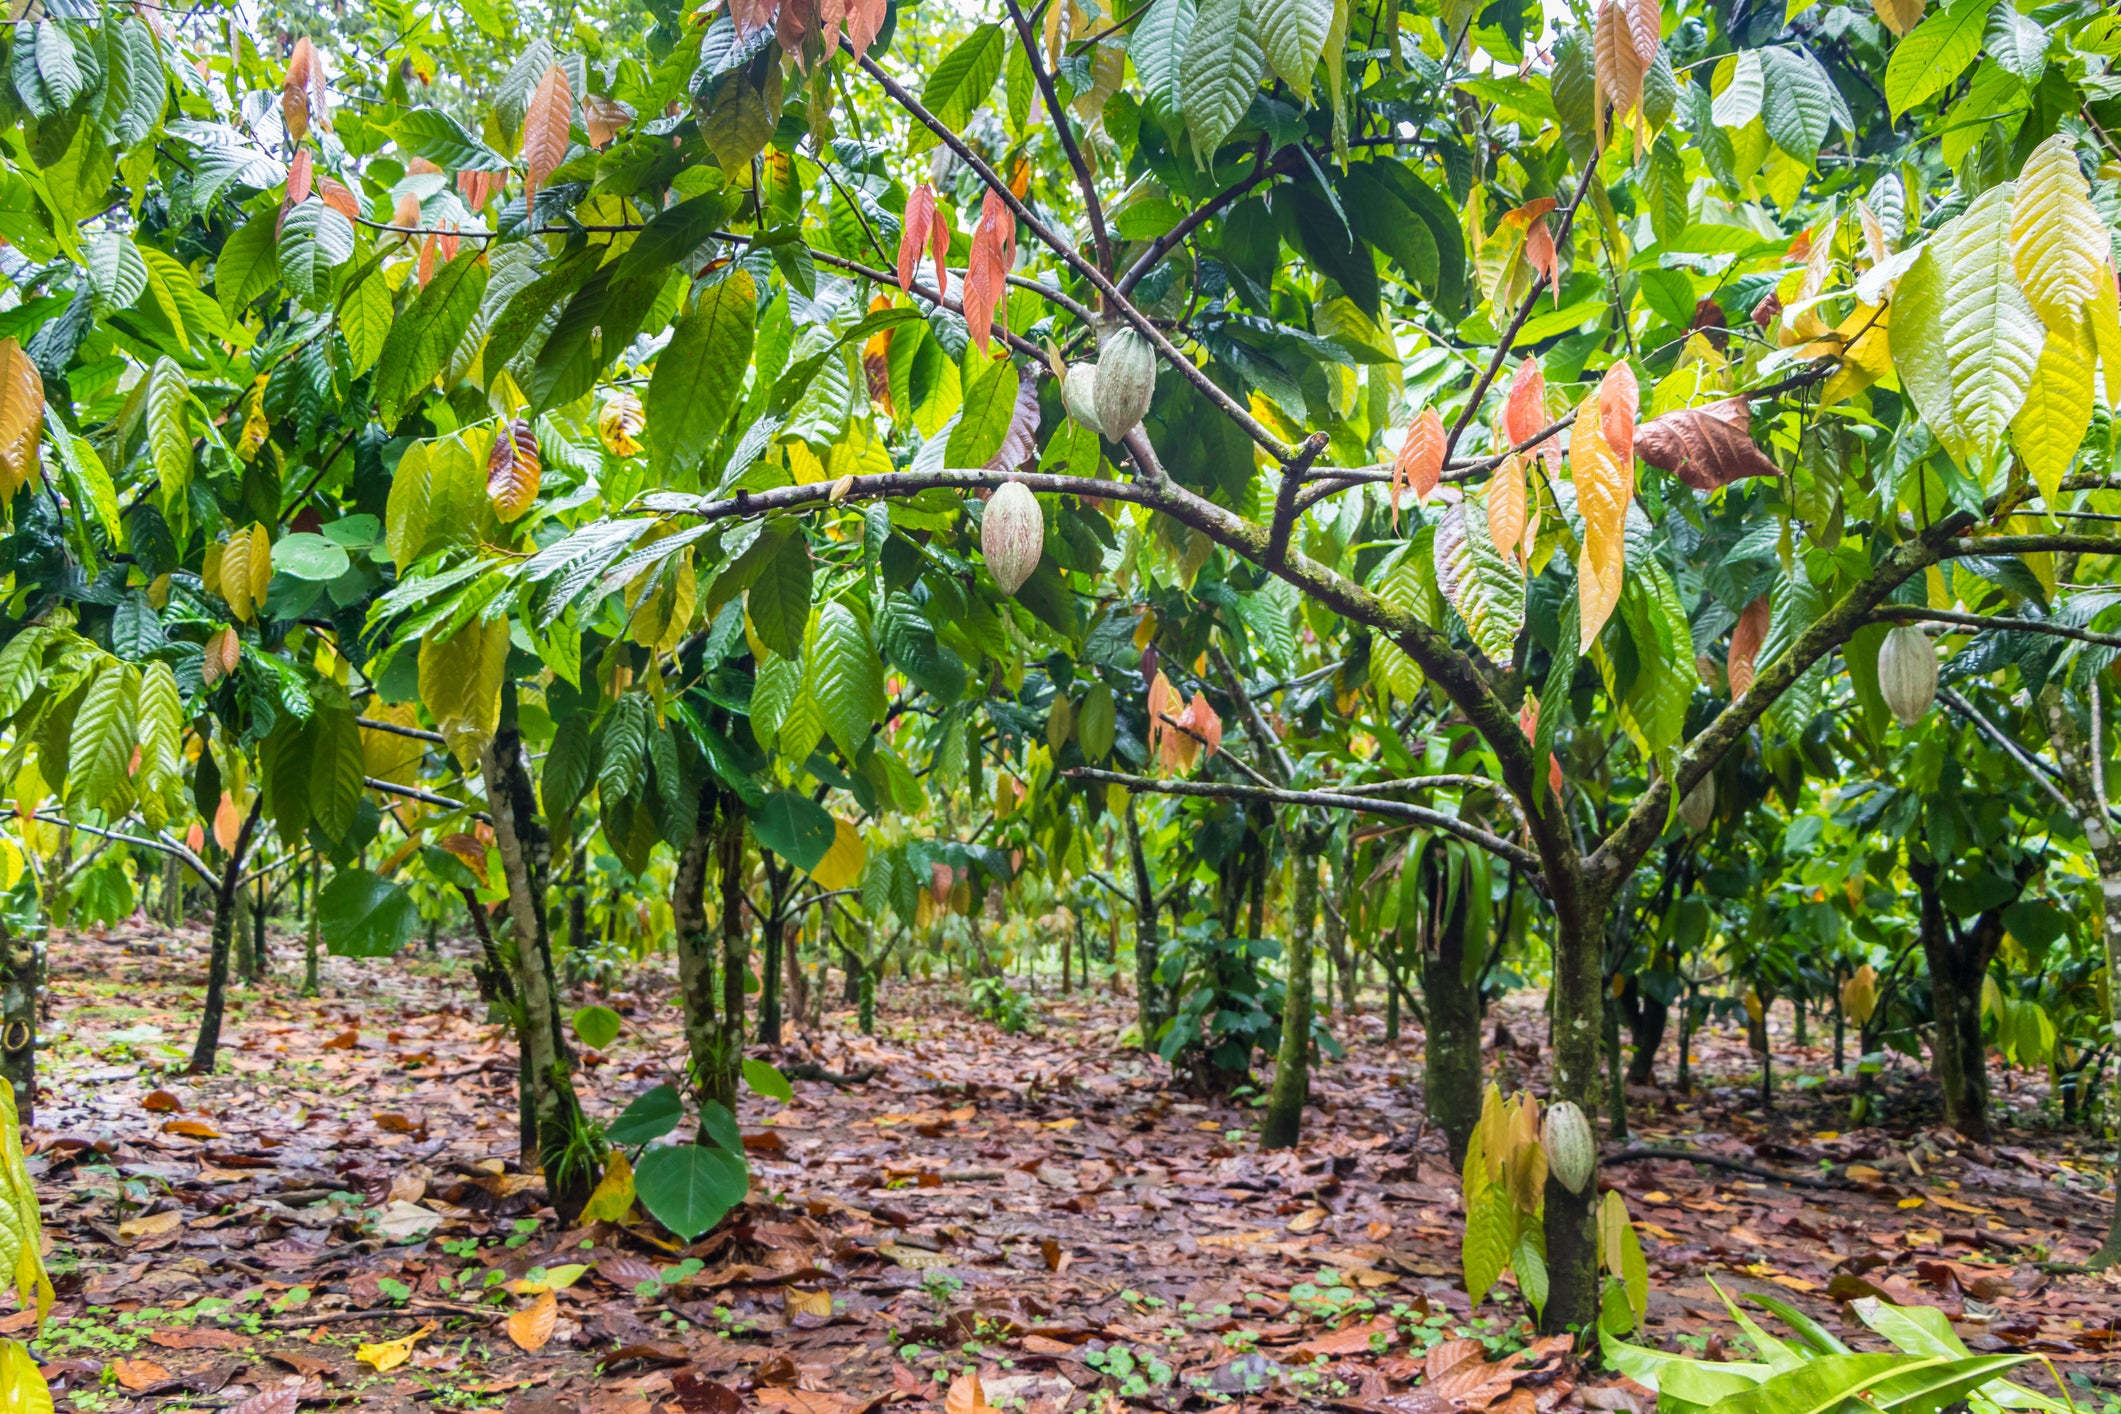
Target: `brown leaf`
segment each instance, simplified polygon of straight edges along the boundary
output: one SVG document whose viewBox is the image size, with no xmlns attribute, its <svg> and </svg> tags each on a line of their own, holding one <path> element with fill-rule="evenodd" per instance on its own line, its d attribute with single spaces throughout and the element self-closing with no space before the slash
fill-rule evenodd
<svg viewBox="0 0 2121 1414">
<path fill-rule="evenodd" d="M 1734 700 L 1748 692 L 1755 679 L 1755 662 L 1770 624 L 1771 608 L 1769 598 L 1763 594 L 1745 607 L 1733 629 L 1727 664 L 1727 674 L 1731 695 Z"/>
<path fill-rule="evenodd" d="M 322 1049 L 352 1050 L 358 1045 L 358 1032 L 353 1029 L 347 1029 L 322 1044 Z"/>
<path fill-rule="evenodd" d="M 1594 395 L 1583 400 L 1574 422 L 1569 453 L 1578 505 L 1585 526 L 1578 566 L 1580 644 L 1592 644 L 1617 605 L 1623 588 L 1625 515 L 1635 493 L 1632 456 L 1621 456 L 1605 434 L 1604 398 Z"/>
<path fill-rule="evenodd" d="M 727 1386 L 704 1376 L 691 1368 L 675 1372 L 669 1377 L 676 1404 L 688 1414 L 739 1414 L 743 1407 L 741 1398 Z"/>
<path fill-rule="evenodd" d="M 172 1380 L 171 1371 L 154 1361 L 121 1359 L 112 1360 L 110 1368 L 113 1376 L 127 1390 L 140 1393 Z"/>
<path fill-rule="evenodd" d="M 997 313 L 1005 309 L 1006 277 L 1014 261 L 1014 216 L 996 193 L 990 190 L 984 198 L 981 217 L 974 230 L 962 301 L 968 333 L 984 354 L 988 348 Z"/>
<path fill-rule="evenodd" d="M 1749 477 L 1778 477 L 1779 469 L 1751 439 L 1749 400 L 1741 396 L 1694 408 L 1676 410 L 1644 423 L 1636 432 L 1635 451 L 1645 462 L 1671 473 L 1697 491 L 1712 491 Z"/>
<path fill-rule="evenodd" d="M 685 1347 L 675 1342 L 639 1342 L 620 1347 L 604 1357 L 599 1366 L 607 1370 L 616 1365 L 630 1361 L 639 1361 L 650 1364 L 685 1364 L 691 1358 Z"/>
<path fill-rule="evenodd" d="M 235 1331 L 203 1327 L 199 1328 L 149 1332 L 147 1338 L 152 1344 L 171 1349 L 222 1349 L 227 1350 L 248 1349 L 252 1343 L 251 1338 Z"/>
<path fill-rule="evenodd" d="M 591 142 L 591 146 L 600 150 L 609 145 L 618 133 L 633 122 L 636 113 L 629 105 L 605 95 L 592 93 L 585 96 L 583 106 L 585 122 Z"/>
<path fill-rule="evenodd" d="M 641 1282 L 657 1280 L 657 1269 L 647 1262 L 631 1256 L 618 1255 L 599 1259 L 594 1266 L 596 1274 L 606 1282 L 624 1291 L 633 1292 Z"/>
<path fill-rule="evenodd" d="M 278 1387 L 265 1389 L 226 1410 L 224 1414 L 294 1414 L 302 1394 L 302 1381 L 298 1378 L 287 1381 Z"/>
<path fill-rule="evenodd" d="M 948 1387 L 944 1404 L 945 1414 L 986 1414 L 991 1408 L 986 1401 L 981 1383 L 977 1374 L 969 1370 L 954 1379 Z"/>
<path fill-rule="evenodd" d="M 557 1302 L 553 1292 L 547 1291 L 538 1296 L 531 1306 L 513 1313 L 505 1323 L 505 1329 L 511 1340 L 521 1349 L 527 1352 L 535 1352 L 544 1346 L 551 1338 L 557 1319 Z"/>
<path fill-rule="evenodd" d="M 910 294 L 915 270 L 933 232 L 937 209 L 936 196 L 931 186 L 923 181 L 908 194 L 903 218 L 896 272 L 901 289 Z M 947 279 L 940 256 L 937 260 L 937 274 L 939 287 Z"/>
<path fill-rule="evenodd" d="M 300 205 L 312 192 L 314 179 L 313 158 L 307 148 L 296 152 L 289 165 L 284 209 Z"/>
<path fill-rule="evenodd" d="M 200 1139 L 222 1138 L 222 1133 L 203 1121 L 190 1119 L 172 1119 L 161 1126 L 162 1132 L 179 1136 Z"/>
<path fill-rule="evenodd" d="M 529 421 L 518 418 L 496 436 L 489 455 L 487 489 L 497 516 L 505 524 L 521 516 L 536 498 L 541 479 L 541 464 L 534 431 Z"/>
<path fill-rule="evenodd" d="M 525 111 L 523 134 L 523 154 L 525 165 L 524 197 L 526 214 L 530 211 L 537 191 L 566 158 L 573 104 L 571 89 L 565 72 L 558 63 L 550 65 L 540 80 Z"/>
<path fill-rule="evenodd" d="M 309 89 L 316 72 L 314 45 L 307 36 L 297 40 L 290 55 L 283 83 L 282 104 L 284 126 L 290 139 L 298 143 L 307 136 L 310 126 L 310 100 Z"/>
<path fill-rule="evenodd" d="M 1298 1359 L 1307 1360 L 1317 1356 L 1337 1357 L 1371 1352 L 1373 1335 L 1384 1334 L 1389 1339 L 1395 1331 L 1395 1324 L 1391 1316 L 1380 1316 L 1366 1322 L 1356 1324 L 1297 1346 L 1294 1353 Z"/>
<path fill-rule="evenodd" d="M 163 1113 L 173 1113 L 182 1109 L 181 1102 L 167 1090 L 157 1089 L 148 1094 L 142 1101 L 143 1107 L 150 1112 Z"/>
</svg>

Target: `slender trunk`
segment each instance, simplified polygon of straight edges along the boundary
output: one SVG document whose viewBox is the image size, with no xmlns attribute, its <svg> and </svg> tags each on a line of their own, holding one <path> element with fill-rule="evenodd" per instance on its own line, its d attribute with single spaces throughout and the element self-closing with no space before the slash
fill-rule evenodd
<svg viewBox="0 0 2121 1414">
<path fill-rule="evenodd" d="M 721 1070 L 709 1078 L 705 1093 L 734 1111 L 736 1079 L 741 1063 L 745 1008 L 745 985 L 749 970 L 748 936 L 743 923 L 743 864 L 746 827 L 745 818 L 734 802 L 724 799 L 716 850 L 720 889 L 722 966 L 721 1053 L 724 1058 Z"/>
<path fill-rule="evenodd" d="M 1668 1026 L 1669 1005 L 1642 993 L 1634 978 L 1630 978 L 1622 1000 L 1634 1053 L 1630 1060 L 1626 1075 L 1627 1084 L 1655 1085 L 1655 1065 L 1657 1054 Z"/>
<path fill-rule="evenodd" d="M 1846 1070 L 1845 1048 L 1846 1032 L 1846 1019 L 1840 995 L 1840 984 L 1844 980 L 1837 967 L 1833 980 L 1835 985 L 1830 1000 L 1832 1025 L 1833 1067 L 1836 1074 L 1844 1074 Z"/>
<path fill-rule="evenodd" d="M 711 784 L 701 789 L 695 831 L 678 856 L 672 898 L 682 1020 L 693 1090 L 698 1099 L 721 1098 L 730 1088 L 721 1081 L 733 1061 L 719 1011 L 716 970 L 717 942 L 706 904 L 706 885 L 728 819 L 718 819 L 718 793 Z M 733 823 L 741 835 L 742 818 L 738 815 Z"/>
<path fill-rule="evenodd" d="M 1382 962 L 1386 991 L 1386 1012 L 1384 1040 L 1389 1044 L 1397 1042 L 1400 1036 L 1401 1020 L 1399 972 L 1400 939 L 1396 936 L 1384 942 Z"/>
<path fill-rule="evenodd" d="M 0 1074 L 11 1088 L 22 1128 L 26 1129 L 34 1125 L 37 1021 L 44 978 L 45 951 L 40 930 L 18 939 L 0 921 Z"/>
<path fill-rule="evenodd" d="M 250 970 L 246 980 L 252 986 L 261 985 L 268 972 L 269 966 L 267 925 L 270 899 L 267 891 L 265 877 L 258 879 L 252 917 L 253 939 L 250 957 Z"/>
<path fill-rule="evenodd" d="M 304 946 L 304 978 L 301 995 L 312 998 L 320 993 L 320 912 L 316 899 L 317 891 L 313 872 L 312 885 L 308 891 Z M 318 869 L 321 865 L 313 864 L 312 871 Z"/>
<path fill-rule="evenodd" d="M 1692 1082 L 1690 1049 L 1694 1026 L 1693 989 L 1689 986 L 1683 999 L 1680 1017 L 1676 1087 L 1682 1096 L 1691 1095 Z"/>
<path fill-rule="evenodd" d="M 1569 1100 L 1589 1113 L 1596 1109 L 1601 1045 L 1603 954 L 1610 900 L 1605 893 L 1565 874 L 1550 883 L 1554 919 L 1551 1045 L 1551 1100 Z M 1600 1307 L 1596 1210 L 1599 1189 L 1594 1181 L 1577 1195 L 1550 1174 L 1546 1183 L 1544 1225 L 1550 1294 L 1540 1317 L 1546 1333 L 1594 1330 Z"/>
<path fill-rule="evenodd" d="M 1142 842 L 1135 801 L 1130 794 L 1126 804 L 1123 821 L 1133 879 L 1136 908 L 1135 968 L 1137 989 L 1137 1013 L 1141 1049 L 1153 1053 L 1157 1050 L 1158 1032 L 1166 1019 L 1157 978 L 1160 950 L 1156 894 Z"/>
<path fill-rule="evenodd" d="M 1941 870 L 1932 863 L 1910 858 L 1907 868 L 1920 897 L 1920 937 L 1930 975 L 1934 1017 L 1932 1050 L 1933 1066 L 1943 1092 L 1946 1123 L 1966 1137 L 1983 1143 L 1989 1139 L 1987 1059 L 1981 1031 L 1981 986 L 1993 948 L 1985 945 L 1988 912 L 1968 931 L 1959 930 L 1945 912 L 1941 894 Z M 1995 930 L 2000 942 L 2000 919 Z"/>
<path fill-rule="evenodd" d="M 1424 1070 L 1424 1102 L 1426 1118 L 1445 1134 L 1452 1166 L 1460 1167 L 1481 1110 L 1483 1071 L 1480 1038 L 1481 1015 L 1477 980 L 1470 982 L 1465 977 L 1470 909 L 1469 888 L 1456 889 L 1451 907 L 1435 921 L 1433 950 L 1425 948 L 1420 955 L 1420 983 L 1426 1010 Z"/>
<path fill-rule="evenodd" d="M 1064 929 L 1059 942 L 1060 961 L 1060 976 L 1061 992 L 1064 996 L 1072 994 L 1073 987 L 1070 976 L 1070 948 L 1075 932 L 1079 932 L 1080 925 L 1079 920 L 1074 924 L 1074 931 Z"/>
<path fill-rule="evenodd" d="M 1809 1017 L 1808 998 L 1801 993 L 1792 998 L 1793 1014 L 1793 1045 L 1799 1048 L 1808 1048 L 1810 1044 L 1809 1033 Z"/>
<path fill-rule="evenodd" d="M 251 894 L 239 888 L 233 900 L 235 918 L 231 935 L 231 972 L 240 984 L 250 984 L 254 973 L 253 949 L 254 945 L 253 920 L 258 909 Z"/>
<path fill-rule="evenodd" d="M 198 1034 L 189 1068 L 191 1075 L 209 1075 L 214 1071 L 225 1004 L 232 941 L 237 922 L 240 878 L 263 806 L 262 791 L 255 796 L 225 863 L 216 891 L 206 992 Z"/>
<path fill-rule="evenodd" d="M 513 931 L 511 954 L 520 1058 L 536 1128 L 535 1154 L 545 1174 L 550 1197 L 563 1228 L 573 1224 L 600 1178 L 599 1154 L 587 1128 L 571 1078 L 571 1061 L 559 1022 L 558 1000 L 545 907 L 550 838 L 538 813 L 534 788 L 515 722 L 512 692 L 504 691 L 503 725 L 482 754 L 482 768 L 497 844 L 508 886 L 508 902 Z"/>
<path fill-rule="evenodd" d="M 1292 862 L 1296 875 L 1292 892 L 1285 992 L 1275 1073 L 1262 1130 L 1262 1145 L 1268 1148 L 1292 1148 L 1300 1138 L 1303 1108 L 1307 1099 L 1313 1006 L 1313 927 L 1318 901 L 1321 840 L 1314 839 L 1312 830 L 1303 831 L 1297 850 Z"/>
<path fill-rule="evenodd" d="M 763 926 L 764 948 L 761 969 L 762 988 L 759 1009 L 758 1038 L 763 1044 L 778 1045 L 782 1039 L 782 1008 L 784 989 L 785 926 L 779 918 L 777 911 Z"/>
<path fill-rule="evenodd" d="M 174 853 L 164 857 L 163 906 L 165 924 L 172 932 L 181 925 L 183 917 L 183 900 L 184 878 L 180 862 Z"/>
</svg>

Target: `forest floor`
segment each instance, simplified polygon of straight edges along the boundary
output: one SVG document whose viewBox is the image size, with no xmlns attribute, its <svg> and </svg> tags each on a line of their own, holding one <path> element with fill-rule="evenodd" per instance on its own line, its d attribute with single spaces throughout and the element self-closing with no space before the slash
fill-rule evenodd
<svg viewBox="0 0 2121 1414">
<path fill-rule="evenodd" d="M 183 1077 L 204 985 L 205 934 L 134 925 L 52 944 L 47 1042 L 31 1144 L 60 1301 L 37 1346 L 64 1410 L 219 1407 L 509 1410 L 519 1414 L 868 1414 L 886 1404 L 964 1414 L 946 1383 L 976 1366 L 988 1405 L 1029 1414 L 1282 1400 L 1385 1414 L 1651 1410 L 1654 1398 L 1610 1373 L 1568 1368 L 1550 1347 L 1524 1351 L 1523 1305 L 1507 1285 L 1473 1314 L 1458 1278 L 1458 1181 L 1419 1114 L 1419 1028 L 1389 1045 L 1375 1013 L 1330 1018 L 1349 1055 L 1318 1075 L 1303 1148 L 1263 1153 L 1250 1106 L 1200 1102 L 1170 1088 L 1163 1066 L 1121 1046 L 1132 1000 L 1107 993 L 1037 996 L 1038 1029 L 1008 1036 L 954 1006 L 944 985 L 887 984 L 872 1039 L 833 1001 L 775 1059 L 876 1075 L 859 1086 L 798 1081 L 792 1105 L 745 1094 L 740 1111 L 757 1183 L 743 1216 L 681 1254 L 641 1230 L 555 1231 L 540 1182 L 517 1169 L 513 1047 L 483 1015 L 463 956 L 326 962 L 323 997 L 298 996 L 293 940 L 277 941 L 279 981 L 234 996 L 218 1076 Z M 1846 1093 L 1825 1052 L 1776 1031 L 1776 1102 L 1763 1112 L 1742 1034 L 1698 1036 L 1695 1095 L 1636 1090 L 1637 1143 L 1687 1145 L 1845 1186 L 1807 1189 L 1680 1161 L 1607 1164 L 1637 1221 L 1652 1275 L 1648 1343 L 1722 1353 L 1737 1331 L 1709 1283 L 1790 1299 L 1859 1348 L 1880 1346 L 1841 1305 L 1862 1294 L 1943 1307 L 1975 1350 L 2025 1350 L 2071 1381 L 2080 1408 L 2112 1411 L 2121 1380 L 2121 1277 L 2047 1275 L 2036 1262 L 2082 1260 L 2104 1238 L 2112 1192 L 2083 1133 L 2047 1129 L 2027 1076 L 1997 1075 L 2007 1141 L 1973 1146 L 1936 1127 L 1934 1090 L 1904 1059 L 1887 1078 L 1888 1121 L 1845 1131 Z M 682 1061 L 672 978 L 651 968 L 619 992 L 580 992 L 627 1015 L 626 1034 L 583 1068 L 584 1103 L 607 1120 Z M 1537 998 L 1501 1006 L 1489 1069 L 1508 1088 L 1542 1079 Z M 543 1344 L 521 1350 L 506 1319 L 541 1299 L 495 1287 L 579 1262 Z M 1466 1353 L 1502 1360 L 1426 1381 L 1427 1364 Z M 386 1373 L 362 1347 L 410 1339 Z M 1287 1373 L 1325 1356 L 1316 1379 Z"/>
</svg>

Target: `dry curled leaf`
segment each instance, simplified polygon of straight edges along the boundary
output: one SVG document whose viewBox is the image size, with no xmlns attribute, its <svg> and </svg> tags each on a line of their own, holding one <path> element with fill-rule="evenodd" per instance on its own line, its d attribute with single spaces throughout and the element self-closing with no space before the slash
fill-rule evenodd
<svg viewBox="0 0 2121 1414">
<path fill-rule="evenodd" d="M 1643 461 L 1671 473 L 1696 490 L 1712 491 L 1747 477 L 1776 477 L 1779 470 L 1752 440 L 1750 433 L 1750 401 L 1741 396 L 1694 408 L 1678 409 L 1647 422 L 1637 430 L 1634 449 Z"/>
<path fill-rule="evenodd" d="M 585 96 L 583 102 L 585 125 L 593 147 L 600 150 L 609 145 L 619 132 L 632 123 L 636 115 L 629 105 L 605 95 L 592 93 Z"/>
</svg>

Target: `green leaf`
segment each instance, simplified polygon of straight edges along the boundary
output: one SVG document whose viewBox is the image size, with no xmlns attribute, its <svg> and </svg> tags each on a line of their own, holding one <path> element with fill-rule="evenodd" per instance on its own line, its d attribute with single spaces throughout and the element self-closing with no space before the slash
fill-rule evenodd
<svg viewBox="0 0 2121 1414">
<path fill-rule="evenodd" d="M 877 618 L 877 630 L 880 646 L 888 662 L 905 674 L 912 683 L 947 703 L 962 698 L 968 679 L 963 661 L 954 650 L 937 642 L 933 627 L 909 595 L 891 594 Z"/>
<path fill-rule="evenodd" d="M 743 1155 L 741 1130 L 733 1113 L 719 1100 L 707 1099 L 700 1106 L 701 1143 L 710 1143 L 732 1154 Z"/>
<path fill-rule="evenodd" d="M 419 923 L 418 907 L 406 889 L 363 868 L 340 870 L 317 894 L 320 930 L 329 952 L 335 956 L 374 958 L 394 956 L 412 938 Z"/>
<path fill-rule="evenodd" d="M 653 458 L 677 473 L 697 470 L 725 426 L 741 392 L 755 337 L 756 288 L 749 273 L 740 269 L 702 293 L 691 310 L 678 320 L 669 342 L 658 356 L 646 399 L 646 434 Z"/>
<path fill-rule="evenodd" d="M 754 1092 L 784 1104 L 793 1102 L 794 1094 L 791 1084 L 778 1068 L 762 1060 L 747 1058 L 742 1065 L 742 1073 L 746 1082 Z"/>
<path fill-rule="evenodd" d="M 303 741 L 307 751 L 308 804 L 316 827 L 332 841 L 344 841 L 355 826 L 366 778 L 365 755 L 352 703 L 335 684 L 326 683 L 319 691 Z"/>
<path fill-rule="evenodd" d="M 2021 12 L 2008 0 L 2002 0 L 1989 11 L 1983 46 L 1990 57 L 2003 69 L 2031 88 L 2040 85 L 2047 66 L 2048 33 L 2034 18 Z"/>
<path fill-rule="evenodd" d="M 610 1008 L 598 1005 L 579 1008 L 571 1019 L 571 1025 L 577 1037 L 587 1046 L 594 1050 L 603 1050 L 615 1041 L 623 1029 L 623 1021 L 619 1014 Z"/>
<path fill-rule="evenodd" d="M 1181 64 L 1196 18 L 1196 0 L 1154 0 L 1142 17 L 1128 30 L 1127 52 L 1153 106 L 1159 112 L 1176 117 L 1184 111 L 1184 93 L 1181 81 Z"/>
<path fill-rule="evenodd" d="M 1474 1201 L 1462 1242 L 1463 1275 L 1470 1304 L 1477 1307 L 1486 1297 L 1508 1263 L 1515 1224 L 1511 1200 L 1507 1185 L 1497 1184 L 1484 1190 Z"/>
<path fill-rule="evenodd" d="M 166 501 L 182 501 L 190 484 L 193 467 L 193 454 L 189 387 L 181 366 L 165 355 L 157 359 L 149 372 L 144 400 L 147 444 L 150 458 L 162 483 Z"/>
<path fill-rule="evenodd" d="M 439 269 L 392 327 L 377 366 L 375 393 L 378 419 L 386 428 L 395 426 L 409 403 L 418 397 L 439 374 L 479 308 L 487 283 L 487 266 L 478 242 L 466 242 L 455 258 Z"/>
<path fill-rule="evenodd" d="M 308 532 L 296 532 L 285 536 L 272 546 L 272 561 L 275 570 L 299 579 L 322 582 L 337 579 L 352 566 L 345 548 L 319 534 Z"/>
<path fill-rule="evenodd" d="M 683 1108 L 679 1090 L 668 1084 L 661 1084 L 639 1095 L 606 1129 L 606 1137 L 613 1144 L 630 1147 L 647 1144 L 672 1132 L 682 1120 Z"/>
<path fill-rule="evenodd" d="M 1076 740 L 1086 760 L 1094 762 L 1105 758 L 1112 749 L 1116 730 L 1116 705 L 1111 688 L 1101 680 L 1094 683 L 1086 694 L 1078 710 L 1075 724 Z"/>
<path fill-rule="evenodd" d="M 1946 273 L 1948 296 L 1943 305 L 1943 330 L 1952 386 L 1952 407 L 1957 426 L 1964 437 L 1962 463 L 1988 469 L 2002 453 L 2011 423 L 2024 402 L 2046 332 L 2023 294 L 2012 263 L 2010 229 L 2013 190 L 2008 184 L 1985 191 L 1964 214 L 1942 228 L 1933 244 Z"/>
<path fill-rule="evenodd" d="M 822 859 L 834 840 L 836 831 L 832 817 L 819 805 L 802 794 L 786 791 L 769 792 L 761 805 L 748 810 L 753 831 L 760 844 L 807 873 Z"/>
<path fill-rule="evenodd" d="M 1769 135 L 1781 149 L 1805 165 L 1813 164 L 1833 122 L 1842 121 L 1845 130 L 1852 126 L 1845 104 L 1828 74 L 1813 56 L 1803 50 L 1775 47 L 1761 51 L 1766 83 L 1762 114 Z"/>
<path fill-rule="evenodd" d="M 92 682 L 73 718 L 65 784 L 67 800 L 113 811 L 127 799 L 130 790 L 128 777 L 132 754 L 137 742 L 136 717 L 140 683 L 139 669 L 110 660 Z"/>
<path fill-rule="evenodd" d="M 391 292 L 381 272 L 381 259 L 373 259 L 358 270 L 341 292 L 337 305 L 337 320 L 340 331 L 347 343 L 352 372 L 357 376 L 373 367 L 387 342 L 395 314 Z"/>
<path fill-rule="evenodd" d="M 1268 65 L 1307 105 L 1311 99 L 1312 80 L 1334 18 L 1335 0 L 1261 0 L 1253 11 L 1262 50 Z"/>
<path fill-rule="evenodd" d="M 1933 11 L 1896 46 L 1887 64 L 1883 88 L 1893 119 L 1944 90 L 1955 81 L 1981 50 L 1988 13 L 1987 0 L 1959 0 L 1948 8 Z"/>
<path fill-rule="evenodd" d="M 333 271 L 351 259 L 354 249 L 354 228 L 344 214 L 315 197 L 290 209 L 281 223 L 278 248 L 280 274 L 292 293 L 305 303 L 318 303 L 329 291 Z"/>
<path fill-rule="evenodd" d="M 1005 359 L 992 362 L 972 380 L 965 392 L 960 418 L 950 435 L 945 451 L 945 466 L 957 468 L 978 468 L 986 466 L 1001 450 L 1014 414 L 1021 382 L 1012 361 Z"/>
<path fill-rule="evenodd" d="M 644 1209 L 683 1241 L 691 1242 L 712 1228 L 749 1193 L 749 1173 L 742 1156 L 723 1149 L 691 1144 L 675 1144 L 654 1149 L 645 1155 L 635 1171 L 636 1195 Z"/>
<path fill-rule="evenodd" d="M 139 251 L 129 236 L 120 231 L 107 231 L 89 248 L 87 274 L 96 312 L 100 317 L 130 307 L 146 289 L 147 269 Z"/>
<path fill-rule="evenodd" d="M 845 757 L 852 761 L 870 737 L 873 724 L 882 716 L 886 706 L 880 661 L 866 629 L 852 609 L 842 602 L 824 604 L 818 616 L 816 630 L 809 643 L 805 668 L 806 687 L 822 713 L 825 730 Z"/>
<path fill-rule="evenodd" d="M 762 643 L 785 660 L 800 660 L 808 622 L 812 588 L 812 563 L 807 540 L 800 533 L 785 540 L 760 567 L 748 592 L 747 601 L 751 622 Z"/>
<path fill-rule="evenodd" d="M 1200 5 L 1181 64 L 1180 84 L 1185 96 L 1184 115 L 1197 166 L 1205 166 L 1249 108 L 1267 64 L 1247 0 L 1207 0 Z"/>
<path fill-rule="evenodd" d="M 606 802 L 631 799 L 638 794 L 645 779 L 648 739 L 651 730 L 650 709 L 644 697 L 634 691 L 621 696 L 613 705 L 599 733 L 597 781 L 600 792 Z"/>
<path fill-rule="evenodd" d="M 422 107 L 410 110 L 397 119 L 392 128 L 399 145 L 412 155 L 426 158 L 444 168 L 454 171 L 507 172 L 511 166 L 508 160 L 472 135 L 452 117 L 438 109 Z"/>
<path fill-rule="evenodd" d="M 1890 353 L 1903 388 L 1935 438 L 1958 458 L 1966 440 L 1954 412 L 1951 369 L 1945 326 L 1947 273 L 1940 255 L 1941 243 L 1927 241 L 1895 289 Z"/>
<path fill-rule="evenodd" d="M 230 236 L 217 254 L 213 269 L 215 296 L 225 314 L 232 318 L 271 286 L 277 270 L 277 219 L 275 211 L 267 210 L 254 215 Z"/>
<path fill-rule="evenodd" d="M 1483 497 L 1475 495 L 1446 511 L 1438 525 L 1434 545 L 1437 582 L 1462 617 L 1476 646 L 1495 664 L 1508 664 L 1513 660 L 1516 638 L 1524 627 L 1525 595 L 1523 575 L 1494 545 Z"/>
<path fill-rule="evenodd" d="M 961 129 L 977 108 L 984 104 L 1002 69 L 1006 40 L 999 24 L 980 24 L 946 56 L 929 75 L 921 90 L 921 101 L 928 110 L 953 130 Z M 923 125 L 913 126 L 908 149 L 917 153 L 935 145 L 939 138 Z"/>
</svg>

